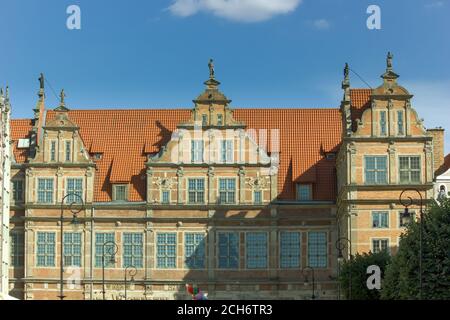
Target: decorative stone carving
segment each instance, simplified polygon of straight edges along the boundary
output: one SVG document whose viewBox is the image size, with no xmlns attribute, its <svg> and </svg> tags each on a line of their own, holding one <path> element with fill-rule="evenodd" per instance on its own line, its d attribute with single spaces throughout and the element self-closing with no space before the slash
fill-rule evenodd
<svg viewBox="0 0 450 320">
<path fill-rule="evenodd" d="M 214 167 L 209 167 L 208 170 L 207 174 L 209 178 L 210 176 L 210 178 L 214 177 L 215 174 Z"/>
<path fill-rule="evenodd" d="M 27 168 L 26 171 L 26 176 L 28 177 L 32 177 L 33 175 L 33 169 L 31 168 Z"/>
<path fill-rule="evenodd" d="M 241 177 L 245 176 L 246 172 L 245 173 L 245 169 L 242 165 L 241 167 L 239 167 L 238 175 Z"/>
<path fill-rule="evenodd" d="M 165 177 L 164 178 L 160 177 L 155 177 L 157 178 L 154 178 L 153 184 L 157 185 L 160 188 L 166 190 L 171 190 L 176 183 L 177 183 L 173 178 L 169 178 Z"/>
<path fill-rule="evenodd" d="M 177 170 L 176 174 L 178 178 L 180 178 L 184 176 L 184 171 L 183 167 L 179 167 Z"/>
<path fill-rule="evenodd" d="M 254 177 L 256 178 L 251 177 L 246 179 L 247 180 L 246 183 L 254 189 L 256 190 L 260 190 L 265 188 L 270 184 L 269 179 L 271 178 L 265 177 Z"/>
<path fill-rule="evenodd" d="M 58 177 L 62 177 L 64 175 L 64 171 L 62 167 L 58 167 L 56 174 Z"/>
</svg>

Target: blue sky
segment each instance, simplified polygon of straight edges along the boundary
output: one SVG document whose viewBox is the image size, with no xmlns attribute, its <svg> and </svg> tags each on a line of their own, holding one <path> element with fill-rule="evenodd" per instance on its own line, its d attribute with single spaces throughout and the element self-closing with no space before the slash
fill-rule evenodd
<svg viewBox="0 0 450 320">
<path fill-rule="evenodd" d="M 341 96 L 340 83 L 345 61 L 373 87 L 379 85 L 385 68 L 385 57 L 388 50 L 394 52 L 394 70 L 402 76 L 399 81 L 415 95 L 413 105 L 424 119 L 427 127 L 442 126 L 448 128 L 446 150 L 450 152 L 450 61 L 450 0 L 228 0 L 141 0 L 116 1 L 98 0 L 44 0 L 36 1 L 14 0 L 0 0 L 1 19 L 0 24 L 0 87 L 9 84 L 14 118 L 32 117 L 32 108 L 36 105 L 39 72 L 44 72 L 48 81 L 57 93 L 65 87 L 68 108 L 162 108 L 191 107 L 193 99 L 203 90 L 203 82 L 208 76 L 207 62 L 210 57 L 215 58 L 216 76 L 222 83 L 222 89 L 237 107 L 338 107 Z M 367 7 L 373 3 L 381 7 L 381 30 L 370 30 L 366 27 Z M 67 7 L 74 4 L 81 8 L 81 30 L 70 30 L 66 28 Z M 54 108 L 57 104 L 56 98 L 47 84 L 47 108 Z M 352 87 L 366 87 L 363 82 L 351 73 Z"/>
</svg>

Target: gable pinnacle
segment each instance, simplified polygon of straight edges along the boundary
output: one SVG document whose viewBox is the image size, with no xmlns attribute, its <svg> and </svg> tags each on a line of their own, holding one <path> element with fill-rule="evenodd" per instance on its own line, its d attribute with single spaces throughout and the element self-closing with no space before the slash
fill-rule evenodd
<svg viewBox="0 0 450 320">
<path fill-rule="evenodd" d="M 65 95 L 66 97 L 64 90 L 65 89 L 62 89 L 60 95 L 60 106 L 64 107 L 65 105 Z"/>
<path fill-rule="evenodd" d="M 389 51 L 387 55 L 386 63 L 387 67 L 386 71 L 392 71 L 393 69 L 392 62 L 393 58 L 393 54 Z"/>
</svg>

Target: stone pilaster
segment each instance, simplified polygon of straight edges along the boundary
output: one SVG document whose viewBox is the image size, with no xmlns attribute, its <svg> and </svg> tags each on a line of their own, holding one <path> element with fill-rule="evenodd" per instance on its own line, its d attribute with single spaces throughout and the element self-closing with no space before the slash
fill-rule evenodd
<svg viewBox="0 0 450 320">
<path fill-rule="evenodd" d="M 208 176 L 208 194 L 207 203 L 213 203 L 214 201 L 214 189 L 215 191 L 214 184 L 214 177 L 215 175 L 214 168 L 209 166 L 207 174 Z"/>
<path fill-rule="evenodd" d="M 183 167 L 179 167 L 176 174 L 178 179 L 177 187 L 177 200 L 178 204 L 182 204 L 183 200 L 182 192 L 183 188 L 182 187 L 183 183 L 182 179 L 183 181 L 184 172 Z"/>
<path fill-rule="evenodd" d="M 152 197 L 153 185 L 152 181 L 153 177 L 153 169 L 150 167 L 148 167 L 146 172 L 147 176 L 147 203 L 152 203 Z"/>
<path fill-rule="evenodd" d="M 246 175 L 245 169 L 242 165 L 239 169 L 238 173 L 239 179 L 239 203 L 245 203 L 245 173 Z"/>
<path fill-rule="evenodd" d="M 396 148 L 393 142 L 391 142 L 388 148 L 389 159 L 387 160 L 389 161 L 388 166 L 388 183 L 392 184 L 396 184 L 397 183 L 395 166 L 396 160 Z"/>
</svg>

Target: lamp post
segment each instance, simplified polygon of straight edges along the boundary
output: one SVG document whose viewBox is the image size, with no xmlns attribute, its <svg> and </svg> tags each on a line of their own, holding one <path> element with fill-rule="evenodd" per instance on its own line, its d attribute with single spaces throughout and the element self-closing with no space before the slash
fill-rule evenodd
<svg viewBox="0 0 450 320">
<path fill-rule="evenodd" d="M 307 270 L 311 270 L 312 276 L 312 292 L 311 299 L 314 300 L 315 300 L 315 275 L 314 268 L 309 266 L 303 269 L 303 273 L 304 272 Z M 308 278 L 305 277 L 305 286 L 308 282 Z"/>
<path fill-rule="evenodd" d="M 348 249 L 349 253 L 350 261 L 352 261 L 353 255 L 352 257 L 351 250 L 352 245 L 350 239 L 344 237 L 340 237 L 336 242 L 336 247 L 338 251 L 338 256 L 339 272 L 340 274 L 340 269 L 343 261 L 345 260 L 342 252 L 344 249 Z M 353 299 L 352 298 L 352 271 L 350 268 L 349 273 L 349 300 Z M 340 295 L 340 288 L 339 290 L 339 297 Z M 340 287 L 340 282 L 339 284 L 339 289 Z"/>
<path fill-rule="evenodd" d="M 131 265 L 130 265 L 126 267 L 124 272 L 124 276 L 125 294 L 125 300 L 127 300 L 127 275 L 130 275 L 131 279 L 129 280 L 132 282 L 134 282 L 134 276 L 136 275 L 137 271 L 136 267 Z"/>
<path fill-rule="evenodd" d="M 402 218 L 407 219 L 410 223 L 411 217 L 409 211 L 409 207 L 413 204 L 414 200 L 411 196 L 403 196 L 407 192 L 416 192 L 419 196 L 420 214 L 419 237 L 419 296 L 422 300 L 423 289 L 422 276 L 423 271 L 422 267 L 423 253 L 423 224 L 424 222 L 423 199 L 422 195 L 419 190 L 414 188 L 409 188 L 411 189 L 406 189 L 401 192 L 399 199 L 400 203 L 405 207 L 405 211 L 402 214 Z"/>
<path fill-rule="evenodd" d="M 102 290 L 103 300 L 106 300 L 105 279 L 105 247 L 108 246 L 108 253 L 110 257 L 110 261 L 111 263 L 115 263 L 115 256 L 118 250 L 118 248 L 117 244 L 113 241 L 109 241 L 102 244 Z"/>
<path fill-rule="evenodd" d="M 84 210 L 84 203 L 82 197 L 78 194 L 74 193 L 70 193 L 63 197 L 61 202 L 60 223 L 60 283 L 60 293 L 58 297 L 62 300 L 65 298 L 64 293 L 64 244 L 63 246 L 64 240 L 64 203 L 67 198 L 72 197 L 78 200 L 72 199 L 69 205 L 69 209 L 72 213 L 72 217 L 71 224 L 76 231 L 80 223 L 77 218 L 77 214 Z M 73 205 L 78 205 L 78 208 L 74 208 Z"/>
</svg>

